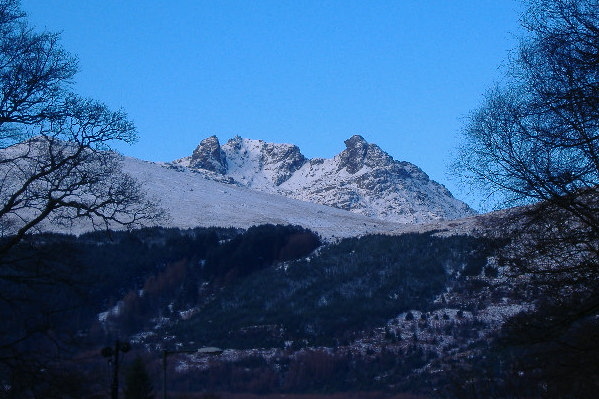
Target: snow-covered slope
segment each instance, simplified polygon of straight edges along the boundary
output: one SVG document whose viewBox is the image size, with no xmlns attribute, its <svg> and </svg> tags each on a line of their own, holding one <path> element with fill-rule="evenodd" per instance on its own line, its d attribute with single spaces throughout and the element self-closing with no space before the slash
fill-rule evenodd
<svg viewBox="0 0 599 399">
<path fill-rule="evenodd" d="M 215 226 L 244 228 L 265 223 L 280 224 L 297 224 L 317 232 L 326 239 L 339 238 L 372 233 L 390 233 L 404 231 L 408 226 L 367 217 L 339 209 L 285 197 L 280 195 L 266 193 L 235 185 L 216 182 L 190 169 L 148 162 L 132 158 L 124 158 L 124 170 L 139 181 L 147 191 L 149 196 L 154 198 L 169 212 L 169 218 L 162 226 L 185 228 Z"/>
<path fill-rule="evenodd" d="M 267 224 L 289 224 L 300 225 L 318 233 L 324 240 L 329 240 L 372 233 L 399 233 L 411 226 L 370 218 L 335 208 L 250 189 L 236 185 L 214 181 L 190 169 L 140 160 L 135 158 L 123 157 L 123 171 L 137 180 L 149 197 L 168 213 L 165 218 L 156 222 L 159 226 L 182 228 L 209 227 L 213 226 L 222 227 L 248 228 L 254 225 Z M 55 224 L 50 221 L 43 221 L 38 227 L 37 231 L 45 231 L 78 234 L 92 230 L 92 226 L 87 219 L 77 219 L 68 226 Z M 120 228 L 115 224 L 114 229 Z"/>
<path fill-rule="evenodd" d="M 246 228 L 264 223 L 301 225 L 318 233 L 327 240 L 371 234 L 398 234 L 412 232 L 438 231 L 442 234 L 476 234 L 487 230 L 489 224 L 495 224 L 492 214 L 471 216 L 454 220 L 432 221 L 428 223 L 408 224 L 369 217 L 337 208 L 291 198 L 281 195 L 268 193 L 233 184 L 219 182 L 189 168 L 169 164 L 155 163 L 127 157 L 124 160 L 124 171 L 139 181 L 150 196 L 169 212 L 168 219 L 161 224 L 166 227 L 192 228 L 213 226 Z"/>
<path fill-rule="evenodd" d="M 183 166 L 199 172 L 213 180 L 232 183 L 261 191 L 331 206 L 374 218 L 403 223 L 423 223 L 472 216 L 475 212 L 461 201 L 455 199 L 445 187 L 429 178 L 421 169 L 411 163 L 396 161 L 376 145 L 368 143 L 360 136 L 356 135 L 345 141 L 346 149 L 331 159 L 314 158 L 310 160 L 304 157 L 297 146 L 289 144 L 276 144 L 236 137 L 221 146 L 216 136 L 204 139 L 191 156 L 175 161 L 175 165 Z"/>
</svg>

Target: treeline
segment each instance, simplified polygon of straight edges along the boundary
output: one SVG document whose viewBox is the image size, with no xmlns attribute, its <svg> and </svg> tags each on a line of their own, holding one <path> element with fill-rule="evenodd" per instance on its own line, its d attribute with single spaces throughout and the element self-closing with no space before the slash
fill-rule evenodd
<svg viewBox="0 0 599 399">
<path fill-rule="evenodd" d="M 321 245 L 319 237 L 315 233 L 298 226 L 263 225 L 251 227 L 246 231 L 226 235 L 219 241 L 212 231 L 195 232 L 192 237 L 181 235 L 177 237 L 177 242 L 188 251 L 177 250 L 178 261 L 169 262 L 161 269 L 147 276 L 143 282 L 130 286 L 129 291 L 122 296 L 118 311 L 108 318 L 110 330 L 126 334 L 132 334 L 154 326 L 156 317 L 166 317 L 175 321 L 182 317 L 181 313 L 202 304 L 223 286 L 227 287 L 259 270 L 265 269 L 276 263 L 308 255 Z M 165 250 L 173 252 L 173 239 L 165 243 Z M 190 247 L 190 242 L 196 243 Z"/>
<path fill-rule="evenodd" d="M 203 272 L 207 278 L 228 281 L 234 280 L 239 277 L 245 277 L 274 263 L 291 260 L 307 255 L 321 245 L 319 237 L 312 232 L 299 226 L 263 225 L 251 227 L 243 234 L 237 236 L 210 252 L 206 260 Z"/>
<path fill-rule="evenodd" d="M 13 363 L 30 353 L 37 357 L 42 354 L 52 360 L 69 351 L 74 351 L 89 344 L 98 344 L 93 340 L 102 339 L 110 342 L 113 338 L 91 333 L 99 313 L 116 304 L 132 288 L 138 289 L 151 277 L 165 272 L 171 262 L 189 257 L 205 256 L 223 240 L 227 240 L 243 232 L 231 229 L 198 229 L 182 231 L 177 229 L 150 228 L 128 232 L 96 232 L 77 236 L 58 234 L 41 234 L 29 235 L 8 255 L 2 258 L 2 273 L 0 280 L 0 314 L 3 320 L 0 327 L 0 332 L 4 346 L 0 347 L 0 357 L 9 369 L 21 370 L 21 366 Z M 19 358 L 3 351 L 4 347 L 20 352 Z M 35 378 L 34 372 L 21 378 Z"/>
<path fill-rule="evenodd" d="M 75 236 L 59 234 L 37 234 L 27 236 L 3 261 L 0 282 L 0 307 L 2 344 L 0 348 L 0 383 L 17 389 L 43 385 L 37 364 L 44 364 L 49 381 L 55 380 L 54 371 L 65 374 L 67 365 L 73 363 L 73 355 L 91 350 L 97 354 L 97 348 L 114 342 L 115 337 L 126 339 L 127 335 L 139 332 L 152 323 L 153 318 L 173 313 L 197 303 L 201 286 L 207 282 L 213 282 L 212 286 L 227 284 L 278 261 L 309 253 L 321 243 L 316 235 L 300 227 L 266 225 L 247 230 L 215 228 L 179 229 L 151 228 L 129 231 L 96 232 Z M 110 309 L 119 311 L 100 322 L 97 315 Z M 31 369 L 24 366 L 23 359 L 36 359 Z M 74 367 L 75 372 L 85 372 L 79 367 Z"/>
<path fill-rule="evenodd" d="M 347 344 L 363 330 L 381 325 L 398 314 L 413 309 L 429 311 L 434 309 L 433 299 L 445 290 L 450 279 L 465 271 L 469 274 L 483 273 L 484 261 L 493 247 L 492 242 L 465 236 L 439 237 L 432 234 L 407 234 L 400 236 L 378 235 L 347 239 L 320 249 L 317 255 L 259 271 L 224 288 L 190 319 L 181 321 L 163 333 L 176 336 L 182 341 L 199 341 L 232 348 L 279 347 L 291 341 L 296 348 L 306 346 Z"/>
<path fill-rule="evenodd" d="M 153 333 L 145 336 L 144 343 L 164 345 L 164 336 L 174 336 L 183 346 L 192 342 L 229 348 L 279 348 L 291 354 L 274 362 L 259 358 L 254 359 L 251 368 L 244 359 L 232 362 L 213 361 L 209 370 L 193 375 L 180 375 L 183 387 L 191 387 L 195 381 L 212 389 L 260 392 L 330 392 L 347 389 L 380 389 L 396 385 L 409 390 L 406 376 L 438 355 L 408 341 L 400 354 L 383 349 L 364 355 L 341 350 L 332 352 L 310 349 L 319 346 L 346 347 L 401 313 L 416 309 L 421 312 L 430 312 L 443 305 L 433 301 L 462 275 L 484 275 L 486 259 L 497 243 L 467 236 L 440 237 L 433 233 L 396 236 L 379 235 L 348 239 L 322 247 L 317 235 L 301 227 L 264 225 L 243 231 L 234 229 L 200 229 L 186 230 L 153 228 L 129 232 L 91 233 L 76 237 L 52 234 L 32 236 L 22 248 L 22 260 L 36 270 L 52 262 L 54 271 L 63 271 L 64 285 L 50 285 L 44 297 L 37 301 L 64 310 L 52 315 L 57 330 L 83 340 L 83 347 L 72 347 L 73 353 L 111 343 L 115 336 L 126 337 L 149 331 Z M 386 339 L 391 346 L 403 338 L 390 334 Z M 31 350 L 47 349 L 38 341 L 31 341 Z M 97 314 L 114 309 L 99 323 Z M 20 307 L 34 315 L 37 310 L 33 302 L 30 308 Z"/>
<path fill-rule="evenodd" d="M 93 232 L 77 236 L 58 234 L 38 234 L 27 236 L 11 255 L 3 260 L 3 277 L 0 281 L 0 290 L 6 295 L 11 294 L 12 301 L 0 301 L 0 311 L 6 321 L 0 329 L 6 340 L 22 341 L 21 346 L 37 351 L 44 347 L 46 331 L 51 330 L 57 334 L 87 336 L 91 342 L 98 339 L 112 341 L 111 334 L 124 335 L 139 331 L 148 325 L 148 319 L 169 311 L 168 304 L 179 304 L 181 308 L 198 302 L 198 289 L 202 282 L 216 281 L 220 284 L 231 283 L 235 277 L 243 277 L 278 260 L 309 253 L 320 244 L 319 236 L 300 227 L 266 225 L 251 228 L 247 231 L 229 228 L 200 228 L 185 230 L 155 227 L 131 231 Z M 122 307 L 108 330 L 97 324 L 98 314 L 116 306 Z M 19 322 L 26 319 L 26 324 Z"/>
</svg>

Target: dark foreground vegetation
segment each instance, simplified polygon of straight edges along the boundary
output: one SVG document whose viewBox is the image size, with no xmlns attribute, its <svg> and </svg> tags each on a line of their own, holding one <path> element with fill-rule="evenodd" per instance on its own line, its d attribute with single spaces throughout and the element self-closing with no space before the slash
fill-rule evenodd
<svg viewBox="0 0 599 399">
<path fill-rule="evenodd" d="M 167 390 L 184 396 L 207 391 L 243 394 L 369 392 L 391 395 L 399 392 L 446 397 L 509 397 L 521 391 L 535 397 L 548 387 L 553 390 L 587 389 L 593 382 L 597 350 L 596 327 L 591 319 L 555 331 L 552 322 L 564 309 L 538 296 L 540 290 L 530 279 L 510 275 L 509 262 L 497 254 L 506 253 L 506 240 L 468 236 L 445 236 L 434 233 L 354 238 L 323 246 L 317 236 L 301 227 L 264 225 L 244 231 L 232 229 L 144 229 L 130 232 L 90 233 L 78 237 L 52 234 L 28 236 L 9 259 L 29 280 L 28 289 L 12 293 L 12 301 L 1 303 L 3 341 L 0 374 L 7 397 L 94 397 L 94 393 L 108 394 L 112 379 L 111 369 L 99 352 L 116 341 L 131 343 L 132 348 L 122 359 L 122 375 L 140 359 L 150 392 L 161 393 L 163 372 L 162 350 L 190 350 L 209 345 L 227 349 L 216 358 L 173 353 L 169 358 Z M 520 310 L 510 311 L 499 323 L 493 320 L 493 312 L 515 308 Z M 2 293 L 11 294 L 12 282 L 2 281 Z M 587 349 L 585 353 L 571 351 L 571 347 Z"/>
<path fill-rule="evenodd" d="M 155 382 L 161 374 L 160 350 L 213 345 L 237 351 L 227 360 L 210 359 L 210 366 L 181 373 L 176 367 L 169 368 L 169 389 L 204 390 L 243 392 L 326 392 L 398 388 L 408 391 L 421 383 L 406 383 L 405 377 L 439 355 L 438 350 L 417 345 L 418 338 L 384 328 L 390 319 L 417 308 L 423 314 L 446 307 L 445 303 L 435 301 L 459 276 L 484 276 L 485 259 L 491 248 L 491 241 L 464 237 L 439 238 L 432 235 L 378 236 L 349 239 L 318 249 L 320 242 L 315 234 L 299 227 L 264 225 L 241 231 L 230 229 L 144 229 L 131 232 L 91 233 L 77 237 L 52 234 L 29 236 L 18 247 L 9 262 L 23 271 L 30 271 L 28 288 L 2 306 L 4 340 L 12 345 L 3 352 L 2 378 L 11 393 L 52 395 L 56 391 L 86 392 L 91 387 L 102 390 L 100 382 L 90 383 L 97 375 L 109 375 L 99 350 L 117 340 L 133 342 L 133 352 L 126 357 L 141 356 Z M 14 285 L 5 281 L 2 292 L 9 292 Z M 274 360 L 264 352 L 273 349 L 277 354 Z M 371 339 L 372 343 L 362 346 L 358 341 Z M 46 371 L 41 377 L 38 371 L 41 366 Z M 36 272 L 52 269 L 52 274 Z"/>
<path fill-rule="evenodd" d="M 247 394 L 237 394 L 227 393 L 215 394 L 211 393 L 207 394 L 174 394 L 170 396 L 174 399 L 425 399 L 425 397 L 419 395 L 405 394 L 390 394 L 378 392 L 346 392 L 334 394 L 269 394 L 265 395 Z"/>
</svg>

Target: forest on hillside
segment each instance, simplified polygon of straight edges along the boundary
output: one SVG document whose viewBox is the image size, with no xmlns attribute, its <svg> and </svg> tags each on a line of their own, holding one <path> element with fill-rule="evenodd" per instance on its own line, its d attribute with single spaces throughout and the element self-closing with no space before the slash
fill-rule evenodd
<svg viewBox="0 0 599 399">
<path fill-rule="evenodd" d="M 433 345 L 422 346 L 412 343 L 414 333 L 386 327 L 396 317 L 436 326 L 435 319 L 457 327 L 443 311 L 449 306 L 442 294 L 465 278 L 498 274 L 485 263 L 495 245 L 493 241 L 462 236 L 438 237 L 433 233 L 396 236 L 379 235 L 348 239 L 323 246 L 317 235 L 301 227 L 265 225 L 246 230 L 207 228 L 187 230 L 155 228 L 126 232 L 90 233 L 79 236 L 45 234 L 28 236 L 19 246 L 12 261 L 22 270 L 38 271 L 52 267 L 52 274 L 38 276 L 17 305 L 4 303 L 1 311 L 8 322 L 2 327 L 5 337 L 25 338 L 5 364 L 11 370 L 7 377 L 25 387 L 40 381 L 32 370 L 40 364 L 72 370 L 83 382 L 105 367 L 98 350 L 118 340 L 132 342 L 134 352 L 146 359 L 150 369 L 159 374 L 157 350 L 204 345 L 219 346 L 240 354 L 232 361 L 214 363 L 209 369 L 171 375 L 172 388 L 203 389 L 244 392 L 333 392 L 338 390 L 387 389 L 440 355 Z M 360 338 L 382 335 L 383 339 L 373 351 L 351 354 Z M 270 349 L 282 352 L 276 363 L 260 354 L 248 355 L 245 351 Z M 401 386 L 406 390 L 419 386 L 411 382 Z M 460 312 L 475 310 L 463 305 Z M 5 281 L 3 291 L 12 289 Z"/>
</svg>

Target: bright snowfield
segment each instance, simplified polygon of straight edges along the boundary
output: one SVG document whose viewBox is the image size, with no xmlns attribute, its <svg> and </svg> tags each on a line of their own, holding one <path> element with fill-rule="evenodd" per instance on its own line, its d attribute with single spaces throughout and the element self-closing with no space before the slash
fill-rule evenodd
<svg viewBox="0 0 599 399">
<path fill-rule="evenodd" d="M 290 144 L 278 144 L 238 137 L 229 140 L 221 146 L 216 136 L 204 139 L 191 156 L 172 162 L 176 165 L 195 170 L 214 180 L 230 182 L 264 192 L 279 194 L 292 198 L 331 206 L 374 218 L 403 223 L 423 223 L 462 218 L 474 215 L 474 211 L 461 201 L 455 199 L 445 187 L 429 178 L 420 168 L 408 162 L 396 161 L 376 145 L 366 142 L 363 137 L 356 135 L 345 141 L 346 149 L 331 159 L 316 158 L 308 159 L 303 156 L 297 146 Z"/>
<path fill-rule="evenodd" d="M 247 228 L 253 225 L 269 224 L 289 224 L 300 225 L 316 232 L 326 239 L 331 239 L 362 235 L 369 233 L 398 233 L 411 226 L 370 218 L 361 215 L 335 208 L 258 191 L 230 184 L 221 183 L 208 179 L 201 174 L 186 168 L 179 168 L 125 157 L 124 169 L 127 173 L 140 181 L 150 197 L 156 199 L 168 211 L 169 220 L 160 225 L 167 227 L 189 228 L 213 226 Z"/>
</svg>

